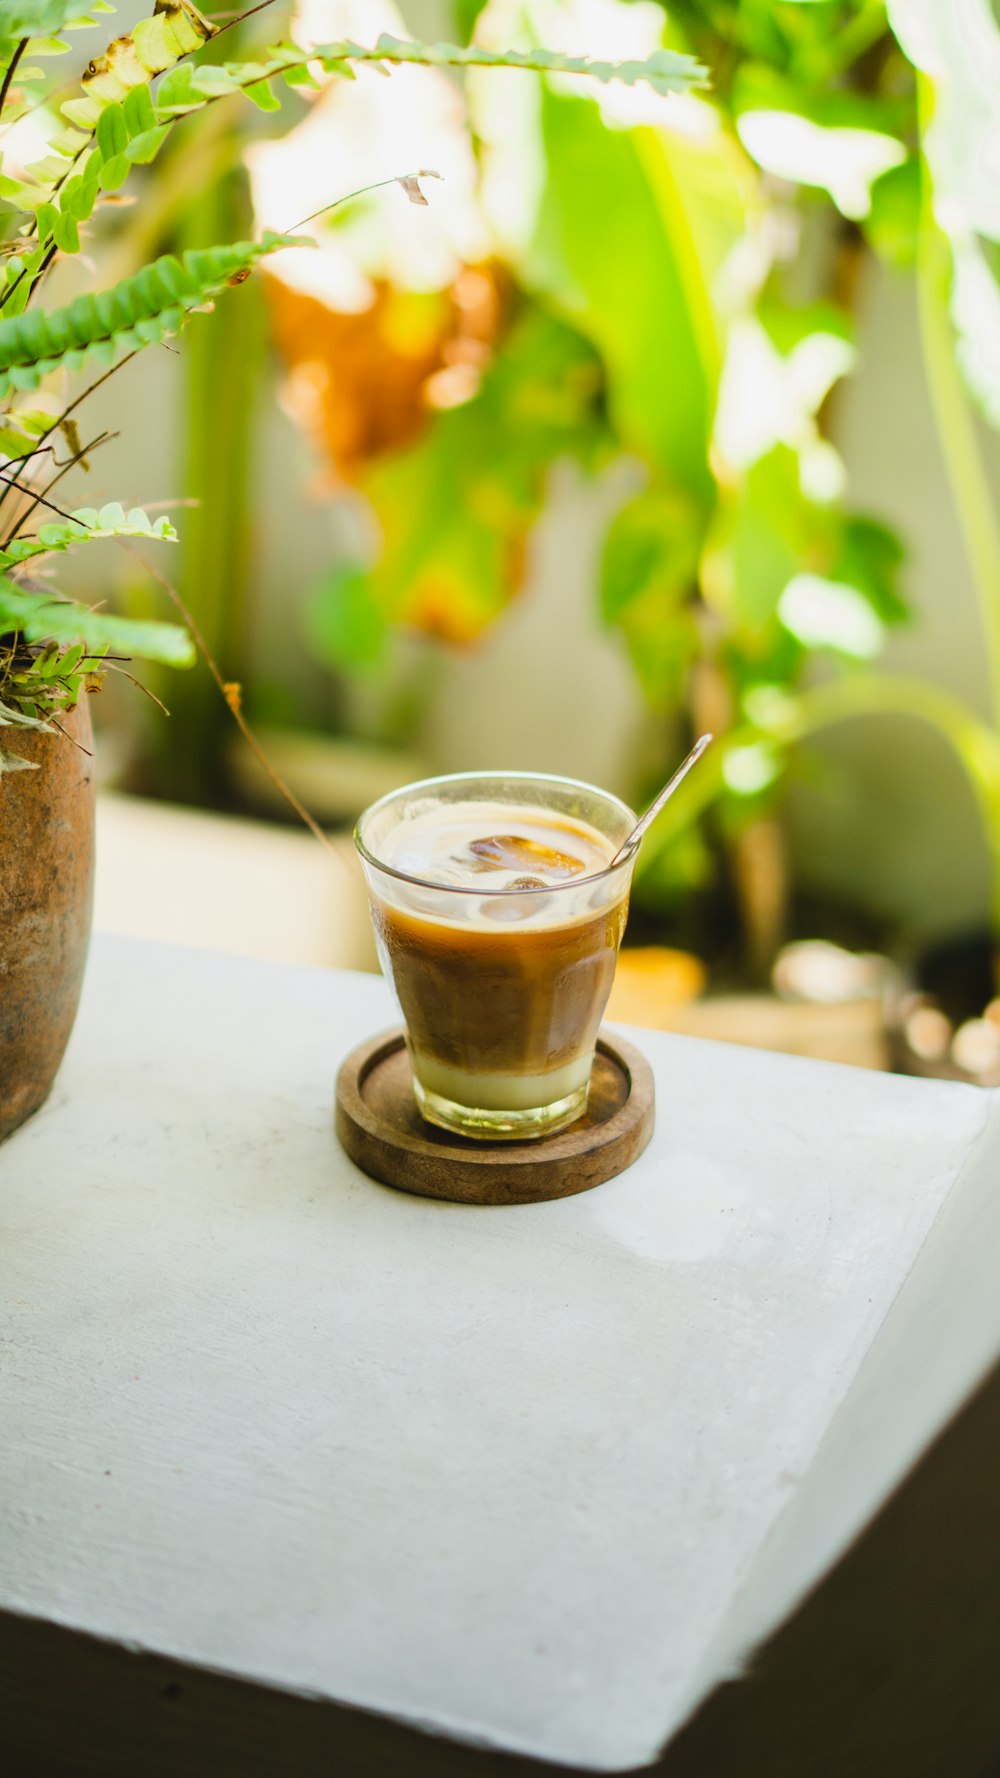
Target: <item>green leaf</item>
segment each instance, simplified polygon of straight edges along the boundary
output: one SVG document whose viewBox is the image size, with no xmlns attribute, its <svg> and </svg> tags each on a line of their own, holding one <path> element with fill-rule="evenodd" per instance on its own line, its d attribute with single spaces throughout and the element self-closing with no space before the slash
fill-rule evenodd
<svg viewBox="0 0 1000 1778">
<path fill-rule="evenodd" d="M 871 209 L 864 223 L 865 234 L 878 253 L 892 265 L 903 270 L 910 270 L 916 262 L 922 200 L 920 165 L 916 157 L 912 157 L 876 180 L 871 187 Z"/>
<path fill-rule="evenodd" d="M 74 16 L 78 10 L 79 0 L 5 0 L 2 18 L 5 35 L 16 39 L 46 36 L 61 30 Z"/>
<path fill-rule="evenodd" d="M 25 54 L 29 57 L 38 57 L 43 58 L 57 56 L 67 52 L 71 46 L 60 38 L 49 36 L 29 40 Z M 25 78 L 34 71 L 25 70 Z"/>
<path fill-rule="evenodd" d="M 378 666 L 384 658 L 389 631 L 387 619 L 374 596 L 366 573 L 358 568 L 343 567 L 333 571 L 314 592 L 307 608 L 307 631 L 317 654 L 335 668 L 351 672 L 366 672 Z"/>
<path fill-rule="evenodd" d="M 35 388 L 45 375 L 60 366 L 79 371 L 89 360 L 110 364 L 121 350 L 135 350 L 180 330 L 190 313 L 244 277 L 261 258 L 285 246 L 306 244 L 301 238 L 266 234 L 260 242 L 241 242 L 186 253 L 180 260 L 167 254 L 98 296 L 86 295 L 50 314 L 36 310 L 0 322 L 0 395 Z"/>
<path fill-rule="evenodd" d="M 73 216 L 59 211 L 55 216 L 52 227 L 52 233 L 58 247 L 65 253 L 74 254 L 80 251 L 80 240 L 77 222 Z"/>
<path fill-rule="evenodd" d="M 456 0 L 455 9 L 456 24 L 463 42 L 468 44 L 472 39 L 479 16 L 486 8 L 489 0 Z"/>
<path fill-rule="evenodd" d="M 139 84 L 129 91 L 122 106 L 122 114 L 129 138 L 134 138 L 154 128 L 157 122 L 156 115 L 148 84 Z M 114 152 L 121 152 L 120 148 Z"/>
<path fill-rule="evenodd" d="M 116 37 L 103 54 L 92 59 L 81 79 L 84 97 L 67 100 L 61 108 L 63 116 L 88 133 L 99 128 L 105 110 L 132 102 L 133 110 L 128 120 L 130 134 L 140 133 L 153 127 L 152 104 L 131 97 L 139 89 L 147 90 L 153 77 L 173 67 L 180 58 L 201 47 L 217 33 L 218 27 L 206 20 L 188 0 L 159 0 L 155 15 L 140 20 L 132 33 Z M 101 154 L 111 158 L 124 152 L 125 142 L 116 145 L 101 146 Z"/>
<path fill-rule="evenodd" d="M 282 77 L 287 85 L 292 88 L 300 87 L 318 91 L 321 84 L 307 66 L 298 65 L 282 70 Z"/>
<path fill-rule="evenodd" d="M 780 445 L 752 465 L 734 494 L 721 505 L 708 543 L 703 573 L 703 588 L 707 601 L 719 612 L 737 649 L 750 661 L 766 660 L 777 639 L 777 604 L 785 587 L 809 557 L 818 526 L 814 509 L 802 497 L 796 453 Z"/>
<path fill-rule="evenodd" d="M 96 132 L 96 143 L 106 161 L 124 152 L 128 143 L 130 133 L 126 125 L 124 107 L 118 103 L 111 103 L 105 107 L 98 118 Z"/>
<path fill-rule="evenodd" d="M 0 624 L 6 629 L 17 631 L 29 642 L 53 641 L 73 645 L 80 643 L 90 652 L 112 650 L 117 654 L 134 655 L 178 667 L 191 666 L 196 658 L 193 642 L 186 631 L 176 625 L 118 618 L 91 609 L 75 601 L 50 600 L 47 596 L 27 592 L 7 580 L 0 580 Z"/>
<path fill-rule="evenodd" d="M 97 179 L 92 180 L 89 176 L 75 175 L 65 185 L 60 194 L 60 208 L 64 216 L 72 218 L 78 222 L 88 219 L 92 213 L 96 200 L 98 189 Z"/>
<path fill-rule="evenodd" d="M 280 110 L 280 101 L 267 78 L 244 86 L 243 91 L 246 97 L 252 101 L 254 105 L 264 112 L 272 112 Z"/>
<path fill-rule="evenodd" d="M 126 153 L 121 153 L 104 162 L 99 170 L 98 181 L 101 189 L 111 192 L 119 189 L 125 182 L 131 169 L 131 163 Z"/>
<path fill-rule="evenodd" d="M 540 510 L 550 464 L 562 455 L 590 464 L 598 459 L 607 438 L 600 417 L 601 369 L 590 345 L 565 324 L 537 309 L 528 311 L 514 327 L 472 398 L 439 414 L 419 442 L 374 464 L 361 485 L 372 504 L 382 535 L 382 554 L 368 577 L 368 592 L 388 621 L 410 626 L 459 646 L 478 638 L 519 589 L 523 578 L 526 540 Z"/>
<path fill-rule="evenodd" d="M 43 523 L 35 537 L 16 539 L 0 550 L 0 572 L 41 554 L 68 550 L 83 542 L 127 536 L 140 536 L 159 541 L 177 541 L 176 530 L 165 515 L 152 521 L 142 508 L 132 508 L 126 513 L 119 503 L 110 503 L 98 511 L 92 508 L 77 509 L 67 520 Z"/>
<path fill-rule="evenodd" d="M 0 15 L 0 43 L 17 42 L 23 38 L 46 37 L 66 27 L 78 15 L 80 0 L 4 0 Z"/>
<path fill-rule="evenodd" d="M 681 497 L 659 487 L 642 494 L 619 511 L 609 528 L 602 561 L 600 596 L 602 618 L 608 623 L 618 622 L 631 604 L 656 585 L 672 593 L 676 603 L 687 597 L 696 586 L 702 529 L 698 508 Z"/>
<path fill-rule="evenodd" d="M 19 432 L 9 425 L 0 426 L 0 454 L 9 459 L 19 459 L 31 453 L 35 447 L 35 440 Z"/>
<path fill-rule="evenodd" d="M 53 732 L 52 725 L 43 719 L 36 716 L 27 714 L 0 701 L 0 727 L 20 727 L 45 732 Z"/>
<path fill-rule="evenodd" d="M 854 513 L 845 515 L 829 568 L 833 580 L 850 584 L 864 596 L 879 619 L 886 624 L 905 623 L 911 616 L 910 609 L 900 590 L 899 583 L 906 553 L 900 537 L 881 521 L 867 515 Z"/>
<path fill-rule="evenodd" d="M 828 79 L 812 85 L 764 65 L 752 63 L 741 67 L 734 86 L 733 101 L 738 135 L 750 156 L 767 172 L 792 182 L 825 190 L 845 216 L 859 219 L 869 214 L 872 184 L 889 170 L 905 161 L 908 150 L 900 139 L 912 127 L 911 106 L 905 101 L 889 101 L 845 88 Z"/>
<path fill-rule="evenodd" d="M 698 649 L 699 638 L 693 604 L 704 519 L 694 501 L 657 486 L 632 501 L 617 514 L 609 530 L 602 559 L 600 594 L 602 618 L 622 630 L 643 693 L 655 709 L 677 704 L 683 693 L 685 677 Z"/>
<path fill-rule="evenodd" d="M 549 175 L 535 242 L 522 272 L 530 286 L 548 293 L 599 348 L 608 370 L 610 411 L 623 443 L 692 495 L 707 513 L 715 492 L 707 457 L 718 367 L 712 308 L 692 234 L 680 205 L 663 144 L 651 130 L 618 131 L 606 128 L 593 102 L 542 92 L 542 128 Z"/>
<path fill-rule="evenodd" d="M 171 125 L 165 124 L 133 137 L 126 150 L 128 162 L 135 164 L 147 164 L 152 162 L 170 131 Z"/>
</svg>

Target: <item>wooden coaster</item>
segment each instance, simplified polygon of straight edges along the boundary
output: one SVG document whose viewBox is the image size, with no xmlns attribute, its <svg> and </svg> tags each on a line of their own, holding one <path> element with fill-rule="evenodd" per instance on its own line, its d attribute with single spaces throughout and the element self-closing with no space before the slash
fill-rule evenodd
<svg viewBox="0 0 1000 1778">
<path fill-rule="evenodd" d="M 651 1068 L 638 1049 L 611 1034 L 599 1036 L 587 1113 L 565 1131 L 532 1141 L 480 1141 L 462 1137 L 426 1123 L 417 1112 L 402 1029 L 364 1042 L 349 1055 L 339 1071 L 336 1093 L 336 1130 L 342 1146 L 359 1167 L 377 1180 L 420 1195 L 483 1205 L 539 1202 L 587 1190 L 624 1171 L 646 1148 L 654 1126 L 654 1086 Z"/>
</svg>

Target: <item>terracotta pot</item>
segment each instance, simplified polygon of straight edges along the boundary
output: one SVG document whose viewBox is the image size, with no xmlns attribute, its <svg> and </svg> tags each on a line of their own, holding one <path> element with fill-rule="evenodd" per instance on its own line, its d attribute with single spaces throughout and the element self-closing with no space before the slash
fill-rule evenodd
<svg viewBox="0 0 1000 1778">
<path fill-rule="evenodd" d="M 91 750 L 93 737 L 86 697 L 75 712 L 60 719 L 66 736 L 6 729 L 5 745 L 38 763 L 39 770 L 0 774 L 0 1141 L 42 1105 L 51 1088 L 74 1024 L 88 949 L 93 900 L 95 783 Z"/>
</svg>

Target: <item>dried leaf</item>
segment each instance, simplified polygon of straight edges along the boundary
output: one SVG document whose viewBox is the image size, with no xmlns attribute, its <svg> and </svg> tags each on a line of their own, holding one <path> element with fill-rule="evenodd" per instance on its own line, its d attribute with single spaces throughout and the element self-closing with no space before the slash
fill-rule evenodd
<svg viewBox="0 0 1000 1778">
<path fill-rule="evenodd" d="M 77 422 L 71 418 L 65 418 L 59 422 L 59 429 L 66 441 L 72 457 L 77 459 L 80 467 L 89 473 L 90 465 L 81 452 L 81 442 Z"/>
<path fill-rule="evenodd" d="M 399 177 L 398 182 L 412 204 L 419 206 L 428 207 L 428 201 L 421 189 L 416 176 L 408 175 Z"/>
<path fill-rule="evenodd" d="M 18 755 L 0 747 L 0 776 L 5 772 L 13 772 L 39 769 L 38 762 L 29 761 Z"/>
</svg>

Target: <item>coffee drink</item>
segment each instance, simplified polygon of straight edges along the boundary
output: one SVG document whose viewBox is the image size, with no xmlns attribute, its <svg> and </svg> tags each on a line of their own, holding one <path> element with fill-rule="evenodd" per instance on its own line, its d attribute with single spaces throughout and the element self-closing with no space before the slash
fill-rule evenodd
<svg viewBox="0 0 1000 1778">
<path fill-rule="evenodd" d="M 570 1122 L 584 1110 L 598 1027 L 608 998 L 627 911 L 631 866 L 608 867 L 629 825 L 629 811 L 610 798 L 610 834 L 576 809 L 582 787 L 556 780 L 549 804 L 538 800 L 549 780 L 488 779 L 481 788 L 508 788 L 508 795 L 478 795 L 474 778 L 450 783 L 446 798 L 424 785 L 398 795 L 391 812 L 376 804 L 359 828 L 380 958 L 405 1016 L 417 1101 L 425 1117 L 476 1135 L 535 1135 Z"/>
</svg>

